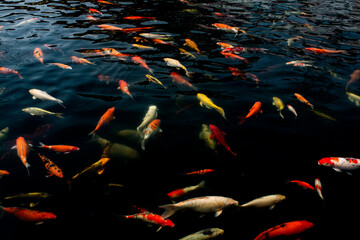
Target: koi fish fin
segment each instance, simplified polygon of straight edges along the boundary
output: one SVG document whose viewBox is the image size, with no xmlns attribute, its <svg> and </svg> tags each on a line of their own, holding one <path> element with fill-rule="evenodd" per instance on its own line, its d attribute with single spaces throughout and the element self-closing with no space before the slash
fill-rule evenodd
<svg viewBox="0 0 360 240">
<path fill-rule="evenodd" d="M 164 209 L 165 209 L 165 210 L 161 216 L 161 217 L 165 219 L 173 215 L 177 210 L 176 206 L 172 204 L 168 204 L 166 205 L 162 205 L 158 207 Z"/>
<path fill-rule="evenodd" d="M 55 113 L 55 117 L 56 116 L 62 119 L 65 118 L 61 115 L 64 113 Z"/>
<path fill-rule="evenodd" d="M 34 96 L 31 98 L 35 100 L 37 98 Z"/>
<path fill-rule="evenodd" d="M 88 134 L 89 135 L 87 136 L 94 135 L 95 131 L 94 129 L 93 131 Z"/>
<path fill-rule="evenodd" d="M 63 105 L 63 101 L 62 101 L 58 99 L 56 100 L 62 107 L 67 108 Z"/>
<path fill-rule="evenodd" d="M 204 180 L 200 182 L 197 186 L 197 188 L 204 188 L 206 183 L 206 181 Z"/>
<path fill-rule="evenodd" d="M 29 177 L 30 175 L 29 169 L 30 165 L 30 164 L 26 162 L 25 165 L 28 175 Z"/>
<path fill-rule="evenodd" d="M 162 226 L 160 226 L 157 230 L 156 232 L 159 232 L 162 228 Z"/>
<path fill-rule="evenodd" d="M 275 204 L 271 206 L 270 205 L 269 210 L 273 210 L 275 208 Z"/>
<path fill-rule="evenodd" d="M 199 103 L 201 107 L 205 107 L 204 106 L 202 101 L 199 102 L 201 103 Z"/>
<path fill-rule="evenodd" d="M 222 212 L 222 210 L 218 210 L 220 211 L 215 212 L 215 217 L 218 217 Z"/>
<path fill-rule="evenodd" d="M 282 119 L 283 118 L 284 120 L 284 117 L 281 112 L 280 110 L 279 113 Z"/>
<path fill-rule="evenodd" d="M 39 146 L 37 147 L 44 148 L 45 148 L 46 145 L 41 142 L 39 142 Z"/>
<path fill-rule="evenodd" d="M 144 138 L 141 142 L 141 146 L 142 150 L 145 150 L 145 140 Z"/>
<path fill-rule="evenodd" d="M 239 121 L 238 125 L 239 123 L 239 125 L 244 123 L 246 121 L 246 117 L 244 116 L 239 116 L 238 118 L 242 121 Z"/>
<path fill-rule="evenodd" d="M 11 150 L 17 149 L 16 145 L 15 145 L 11 147 Z"/>
</svg>

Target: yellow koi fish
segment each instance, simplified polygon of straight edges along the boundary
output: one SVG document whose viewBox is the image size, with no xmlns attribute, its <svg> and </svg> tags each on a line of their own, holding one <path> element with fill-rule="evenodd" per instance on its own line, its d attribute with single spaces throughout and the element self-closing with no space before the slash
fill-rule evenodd
<svg viewBox="0 0 360 240">
<path fill-rule="evenodd" d="M 148 74 L 146 76 L 149 81 L 152 82 L 156 83 L 162 86 L 166 89 L 168 88 L 162 84 L 164 83 L 161 82 L 161 81 L 154 77 Z"/>
<path fill-rule="evenodd" d="M 357 95 L 353 93 L 347 92 L 346 93 L 348 97 L 349 101 L 353 102 L 357 105 L 355 106 L 360 106 L 360 96 Z"/>
<path fill-rule="evenodd" d="M 278 110 L 280 115 L 283 119 L 284 117 L 281 112 L 284 108 L 284 104 L 281 99 L 277 97 L 273 97 L 273 101 L 272 105 L 273 105 L 277 108 L 277 112 Z"/>
<path fill-rule="evenodd" d="M 224 118 L 225 119 L 227 120 L 225 116 L 225 114 L 224 110 L 220 107 L 214 104 L 212 100 L 208 98 L 205 94 L 199 93 L 196 95 L 200 102 L 200 106 L 205 107 L 209 109 L 213 109 L 220 113 Z"/>
</svg>

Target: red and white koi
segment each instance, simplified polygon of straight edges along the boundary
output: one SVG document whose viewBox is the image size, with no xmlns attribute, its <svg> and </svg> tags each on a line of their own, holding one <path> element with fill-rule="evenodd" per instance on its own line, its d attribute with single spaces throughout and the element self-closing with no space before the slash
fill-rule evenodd
<svg viewBox="0 0 360 240">
<path fill-rule="evenodd" d="M 224 146 L 225 149 L 235 156 L 239 155 L 235 153 L 230 149 L 230 148 L 227 143 L 226 144 L 225 137 L 226 133 L 221 131 L 217 126 L 210 124 L 209 126 L 212 133 L 210 136 L 210 139 L 215 138 L 218 144 L 220 145 L 220 144 Z"/>
<path fill-rule="evenodd" d="M 148 110 L 144 117 L 142 122 L 137 128 L 137 132 L 140 134 L 142 134 L 143 131 L 149 124 L 151 122 L 155 119 L 157 118 L 158 110 L 157 106 L 156 105 L 152 105 L 150 106 L 149 106 Z"/>
<path fill-rule="evenodd" d="M 360 169 L 360 159 L 355 158 L 339 157 L 325 157 L 327 158 L 322 158 L 322 159 L 318 161 L 318 164 L 323 166 L 332 167 L 335 171 L 340 172 L 344 171 L 351 175 L 351 173 L 350 172 L 355 170 Z"/>
<path fill-rule="evenodd" d="M 141 141 L 141 147 L 144 151 L 145 149 L 145 144 L 148 139 L 154 136 L 159 132 L 163 132 L 162 131 L 160 127 L 161 121 L 160 119 L 153 119 L 155 120 L 151 121 L 145 130 L 145 132 L 142 140 Z"/>
<path fill-rule="evenodd" d="M 205 181 L 201 181 L 200 183 L 194 186 L 190 186 L 183 188 L 174 190 L 166 194 L 172 199 L 177 198 L 183 196 L 188 193 L 204 187 L 206 182 Z"/>
<path fill-rule="evenodd" d="M 134 100 L 134 99 L 131 94 L 128 88 L 129 85 L 128 85 L 126 81 L 122 80 L 119 80 L 119 87 L 116 89 L 120 89 L 122 92 L 123 93 L 127 94 L 128 95 Z"/>
<path fill-rule="evenodd" d="M 170 219 L 166 219 L 161 216 L 160 215 L 149 212 L 143 211 L 143 212 L 131 215 L 129 215 L 123 216 L 127 219 L 137 219 L 151 224 L 160 225 L 160 228 L 156 231 L 158 231 L 164 226 L 173 228 L 175 225 Z"/>
<path fill-rule="evenodd" d="M 173 78 L 173 82 L 175 82 L 181 85 L 185 85 L 195 90 L 196 90 L 198 89 L 194 86 L 192 84 L 179 74 L 175 72 L 171 72 L 170 75 Z"/>
<path fill-rule="evenodd" d="M 319 178 L 316 178 L 315 181 L 315 188 L 318 194 L 323 201 L 324 199 L 324 198 L 322 194 L 322 186 L 321 182 Z"/>
<path fill-rule="evenodd" d="M 186 173 L 186 175 L 202 175 L 215 171 L 212 169 L 202 169 L 200 170 L 194 171 Z"/>
<path fill-rule="evenodd" d="M 312 61 L 300 60 L 294 60 L 296 61 L 292 61 L 286 62 L 286 65 L 292 65 L 298 67 L 313 67 L 312 63 L 311 65 Z"/>
<path fill-rule="evenodd" d="M 292 180 L 288 182 L 293 183 L 294 183 L 306 189 L 315 190 L 313 186 L 312 186 L 308 183 L 303 181 L 297 180 Z"/>
</svg>

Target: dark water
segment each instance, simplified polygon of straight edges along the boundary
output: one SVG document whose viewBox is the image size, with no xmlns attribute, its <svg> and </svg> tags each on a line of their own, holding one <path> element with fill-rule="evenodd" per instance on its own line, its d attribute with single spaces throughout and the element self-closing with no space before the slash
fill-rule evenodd
<svg viewBox="0 0 360 240">
<path fill-rule="evenodd" d="M 33 209 L 54 212 L 58 219 L 39 225 L 23 223 L 5 214 L 1 219 L 1 237 L 6 240 L 27 237 L 46 239 L 72 237 L 87 237 L 130 239 L 177 239 L 194 232 L 211 227 L 223 228 L 225 232 L 221 239 L 254 239 L 260 232 L 284 222 L 299 220 L 313 221 L 315 227 L 303 235 L 301 239 L 345 239 L 356 234 L 358 206 L 359 172 L 349 175 L 316 165 L 319 159 L 329 156 L 360 157 L 359 148 L 360 110 L 346 98 L 345 87 L 352 73 L 359 68 L 360 36 L 359 25 L 360 5 L 358 1 L 145 1 L 112 1 L 115 5 L 100 4 L 95 1 L 42 1 L 0 1 L 0 66 L 18 70 L 24 78 L 20 80 L 17 75 L 0 75 L 0 86 L 6 89 L 0 97 L 2 114 L 0 128 L 10 127 L 7 139 L 2 142 L 2 155 L 0 169 L 9 171 L 11 175 L 0 178 L 0 191 L 1 197 L 27 192 L 49 192 L 53 198 L 40 201 Z M 202 179 L 207 181 L 206 187 L 183 198 L 211 195 L 231 197 L 242 203 L 269 194 L 283 194 L 288 198 L 270 211 L 266 209 L 227 209 L 217 219 L 211 214 L 203 217 L 192 211 L 178 212 L 170 218 L 176 226 L 156 232 L 157 227 L 148 227 L 146 223 L 125 219 L 120 216 L 137 213 L 133 205 L 161 214 L 162 210 L 156 207 L 171 202 L 165 194 L 175 189 L 198 184 Z M 101 158 L 102 148 L 88 136 L 103 113 L 110 107 L 116 107 L 115 120 L 98 132 L 101 136 L 135 149 L 141 157 L 131 161 L 124 157 L 113 157 L 103 174 L 85 177 L 70 183 L 69 178 Z M 151 104 L 159 108 L 158 117 L 161 121 L 162 133 L 149 141 L 144 152 L 138 142 L 117 136 L 117 132 L 126 129 L 136 129 Z M 71 56 L 83 57 L 82 51 L 111 47 L 122 53 L 141 56 L 167 88 L 148 81 L 145 76 L 150 72 L 135 63 L 107 56 L 86 57 L 96 65 L 82 65 L 71 62 Z M 219 145 L 216 153 L 207 148 L 198 137 L 202 124 L 214 124 L 227 133 L 226 140 L 233 151 L 239 154 L 236 158 Z M 155 26 L 148 32 L 169 35 L 172 45 L 136 42 L 139 33 L 100 30 L 99 23 L 125 28 Z M 177 59 L 193 74 L 189 80 L 199 91 L 171 82 L 170 72 L 175 71 L 184 76 L 185 72 L 168 66 L 162 59 L 167 57 Z M 9 150 L 18 136 L 23 136 L 35 146 L 29 156 L 30 178 L 15 151 Z M 250 63 L 223 57 L 217 42 L 252 48 L 266 48 L 266 52 L 252 51 L 239 54 Z M 42 152 L 63 169 L 65 178 L 45 178 L 46 171 L 36 152 Z M 36 147 L 39 141 L 49 144 L 66 144 L 80 147 L 81 151 L 68 154 L 58 154 Z M 205 94 L 224 109 L 228 120 L 224 120 L 216 111 L 200 107 L 196 95 L 198 91 Z M 33 100 L 27 91 L 32 88 L 41 89 L 64 101 L 65 109 L 53 102 Z M 321 179 L 325 201 L 321 200 L 315 191 L 305 190 L 288 182 L 297 179 L 313 184 L 315 178 Z M 116 80 L 107 84 L 97 79 L 100 74 L 127 81 L 135 101 L 118 91 Z M 32 116 L 20 110 L 29 106 L 39 107 L 55 112 L 63 112 L 64 120 L 52 116 L 40 117 Z M 293 106 L 299 115 L 296 120 L 289 110 L 283 109 L 283 120 L 271 102 L 274 95 Z M 261 101 L 263 113 L 239 126 L 237 117 L 246 115 L 256 101 Z M 316 110 L 333 117 L 336 121 L 311 113 L 310 108 L 295 98 L 294 92 L 300 93 L 314 105 Z M 245 30 L 248 34 L 236 34 L 215 29 L 212 23 L 222 23 Z M 308 47 L 345 50 L 345 54 L 317 54 L 304 50 Z M 259 84 L 247 77 L 233 76 L 227 67 L 234 67 L 257 76 Z M 184 173 L 206 168 L 215 169 L 213 173 L 203 176 L 185 176 Z M 123 17 L 135 15 L 156 17 L 156 20 L 124 21 Z M 295 60 L 312 61 L 312 67 L 297 67 L 285 64 Z M 45 64 L 41 64 L 32 54 L 38 46 L 44 51 Z M 196 41 L 203 55 L 184 45 L 186 38 Z M 3 206 L 31 207 L 22 200 L 14 202 L 2 201 Z M 89 8 L 99 9 L 103 14 L 92 14 L 98 21 L 86 20 Z M 53 62 L 71 65 L 71 71 L 46 64 Z M 153 50 L 134 48 L 133 43 L 154 46 Z M 359 94 L 359 82 L 349 85 L 349 91 Z M 184 48 L 197 58 L 180 54 L 179 48 Z M 297 36 L 303 37 L 288 45 L 287 39 Z M 32 22 L 16 26 L 20 22 L 33 18 L 39 18 Z M 46 48 L 43 44 L 51 44 L 62 51 Z M 109 187 L 110 183 L 121 184 L 125 187 Z"/>
</svg>

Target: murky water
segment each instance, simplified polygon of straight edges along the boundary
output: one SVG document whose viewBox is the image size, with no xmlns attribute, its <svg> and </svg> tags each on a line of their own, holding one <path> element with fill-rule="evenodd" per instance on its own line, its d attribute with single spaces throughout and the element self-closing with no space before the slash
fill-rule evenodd
<svg viewBox="0 0 360 240">
<path fill-rule="evenodd" d="M 348 83 L 353 72 L 359 68 L 360 32 L 358 27 L 360 18 L 360 5 L 358 1 L 124 1 L 111 0 L 109 4 L 85 0 L 75 1 L 19 1 L 0 2 L 0 66 L 18 71 L 23 78 L 15 74 L 0 74 L 0 106 L 2 114 L 0 128 L 10 127 L 9 134 L 2 141 L 0 169 L 9 171 L 10 175 L 0 178 L 0 193 L 2 198 L 19 193 L 34 192 L 47 192 L 53 196 L 30 208 L 28 200 L 1 201 L 2 206 L 24 207 L 56 214 L 58 219 L 39 225 L 22 222 L 4 213 L 0 221 L 1 236 L 5 239 L 16 239 L 20 237 L 63 238 L 67 236 L 136 239 L 176 239 L 206 228 L 217 227 L 225 230 L 222 239 L 253 239 L 263 231 L 281 223 L 298 220 L 307 220 L 314 223 L 314 228 L 303 234 L 302 239 L 345 238 L 354 234 L 350 217 L 358 211 L 358 198 L 359 173 L 355 172 L 351 176 L 316 164 L 322 157 L 337 156 L 360 158 L 358 143 L 360 112 L 354 102 L 349 101 L 345 90 L 360 95 L 359 82 Z M 206 187 L 179 199 L 210 195 L 231 197 L 242 204 L 255 198 L 270 194 L 283 194 L 288 198 L 273 209 L 227 209 L 217 218 L 210 214 L 203 217 L 192 211 L 179 212 L 170 217 L 176 226 L 156 231 L 158 227 L 123 217 L 137 212 L 136 206 L 161 215 L 160 205 L 172 203 L 166 194 L 176 189 L 195 185 L 206 179 Z M 115 107 L 115 119 L 98 131 L 98 135 L 116 144 L 106 169 L 101 175 L 94 174 L 71 181 L 73 176 L 100 159 L 104 147 L 99 140 L 88 135 L 95 127 L 101 116 L 111 107 Z M 162 132 L 147 142 L 145 152 L 134 134 L 150 105 L 157 105 Z M 214 152 L 198 138 L 203 124 L 214 124 L 226 133 L 225 139 L 236 157 L 219 144 Z M 19 136 L 23 136 L 33 147 L 28 158 L 30 177 L 14 150 L 10 150 Z M 63 170 L 65 178 L 49 177 L 37 153 L 45 154 Z M 80 147 L 80 151 L 67 154 L 58 154 L 38 147 L 40 142 L 50 145 L 63 144 Z M 301 180 L 314 185 L 314 178 L 319 178 L 323 185 L 324 202 L 313 190 L 306 190 L 288 181 Z M 28 91 L 33 88 L 40 89 L 63 101 L 66 109 L 55 102 L 34 100 Z M 198 93 L 203 93 L 224 110 L 227 120 L 214 110 L 199 106 Z M 27 107 L 39 107 L 49 111 L 63 113 L 63 119 L 52 116 L 39 117 L 20 111 Z M 224 57 L 219 41 L 238 47 L 253 48 L 231 57 Z M 104 48 L 112 48 L 123 54 L 142 57 L 151 71 L 136 63 L 129 57 L 110 56 L 104 53 Z M 262 102 L 262 112 L 239 125 L 239 116 L 246 116 L 256 101 Z M 190 73 L 188 78 L 185 71 L 167 65 L 163 58 L 177 59 Z M 133 99 L 116 88 L 120 79 L 127 82 Z M 193 87 L 172 81 L 171 72 L 180 73 Z M 215 22 L 237 27 L 247 33 L 216 29 Z M 189 176 L 184 173 L 201 169 L 214 169 L 212 173 L 200 176 Z M 272 102 L 275 96 L 284 102 L 283 119 Z M 304 48 L 320 48 L 342 51 L 338 53 L 317 54 Z M 140 35 L 142 33 L 166 35 L 161 43 Z M 44 55 L 44 65 L 33 56 L 34 48 L 41 48 Z M 314 109 L 296 99 L 293 93 L 300 93 L 313 105 Z M 70 56 L 85 58 L 94 64 L 75 64 Z M 190 39 L 198 45 L 199 52 L 185 44 L 185 39 Z M 286 63 L 303 59 L 308 66 L 296 66 Z M 148 73 L 162 82 L 163 86 L 146 79 Z M 60 63 L 72 66 L 71 71 L 48 63 Z M 126 31 L 102 29 L 99 25 L 110 25 Z M 128 16 L 155 17 L 146 19 L 130 20 Z M 285 106 L 290 104 L 297 112 L 297 118 Z M 107 76 L 108 81 L 99 81 L 99 75 Z M 132 44 L 141 44 L 152 48 L 139 48 Z M 88 13 L 91 7 L 102 13 Z"/>
</svg>

